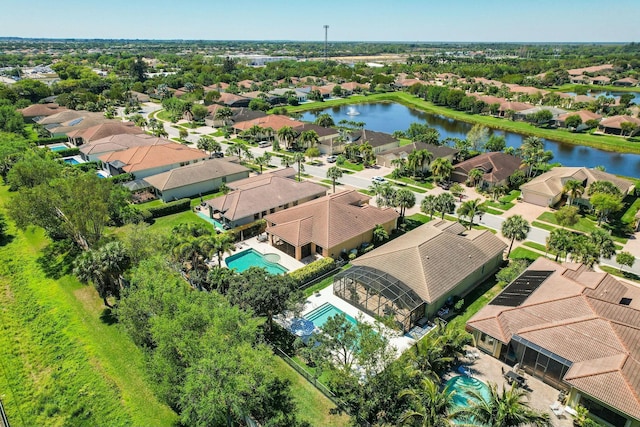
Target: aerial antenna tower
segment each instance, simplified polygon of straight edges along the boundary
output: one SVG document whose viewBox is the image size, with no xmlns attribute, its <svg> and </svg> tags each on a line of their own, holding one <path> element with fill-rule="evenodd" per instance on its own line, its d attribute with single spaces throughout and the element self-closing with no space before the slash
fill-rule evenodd
<svg viewBox="0 0 640 427">
<path fill-rule="evenodd" d="M 324 56 L 325 62 L 326 62 L 328 58 L 327 55 L 328 37 L 328 31 L 329 25 L 324 25 L 325 34 L 324 51 Z"/>
</svg>

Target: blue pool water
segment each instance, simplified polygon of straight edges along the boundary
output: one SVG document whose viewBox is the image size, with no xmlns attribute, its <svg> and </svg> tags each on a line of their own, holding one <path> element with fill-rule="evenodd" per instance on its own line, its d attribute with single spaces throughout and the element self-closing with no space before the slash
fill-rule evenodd
<svg viewBox="0 0 640 427">
<path fill-rule="evenodd" d="M 251 267 L 258 267 L 265 268 L 270 274 L 283 274 L 288 271 L 286 268 L 276 262 L 271 262 L 264 257 L 266 256 L 252 249 L 248 249 L 227 257 L 225 260 L 227 267 L 231 269 L 235 269 L 239 272 L 242 272 Z M 275 254 L 266 254 L 269 255 L 273 255 L 278 256 Z"/>
<path fill-rule="evenodd" d="M 75 165 L 79 164 L 80 162 L 74 158 L 70 157 L 72 158 L 66 158 L 65 157 L 64 162 L 68 164 Z"/>
<path fill-rule="evenodd" d="M 338 314 L 344 314 L 347 320 L 354 325 L 358 324 L 357 323 L 356 319 L 343 312 L 331 304 L 330 303 L 326 303 L 304 315 L 303 317 L 308 320 L 314 323 L 315 327 L 321 328 L 326 322 L 329 318 L 334 316 Z"/>
<path fill-rule="evenodd" d="M 467 392 L 468 390 L 472 390 L 480 394 L 485 401 L 490 400 L 490 394 L 489 387 L 483 382 L 477 379 L 465 376 L 456 376 L 447 381 L 446 386 L 456 392 L 453 396 L 453 403 L 456 408 L 467 407 L 469 406 L 469 401 L 474 399 L 474 396 Z"/>
<path fill-rule="evenodd" d="M 206 214 L 202 212 L 197 212 L 197 215 L 214 226 L 217 229 L 223 231 L 225 230 L 222 223 L 210 217 Z"/>
<path fill-rule="evenodd" d="M 48 147 L 51 151 L 56 152 L 66 150 L 70 148 L 64 144 L 51 144 L 53 145 L 49 145 Z"/>
</svg>

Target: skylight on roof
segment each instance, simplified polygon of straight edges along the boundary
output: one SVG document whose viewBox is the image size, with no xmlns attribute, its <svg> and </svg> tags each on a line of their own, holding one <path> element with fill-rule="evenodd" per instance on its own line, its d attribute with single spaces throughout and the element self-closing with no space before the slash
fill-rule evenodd
<svg viewBox="0 0 640 427">
<path fill-rule="evenodd" d="M 629 306 L 631 304 L 632 300 L 631 298 L 622 298 L 619 303 L 619 304 Z"/>
</svg>

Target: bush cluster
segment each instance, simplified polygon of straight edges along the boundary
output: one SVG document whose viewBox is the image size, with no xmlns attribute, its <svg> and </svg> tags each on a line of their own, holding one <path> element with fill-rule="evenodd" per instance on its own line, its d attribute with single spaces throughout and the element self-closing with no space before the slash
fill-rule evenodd
<svg viewBox="0 0 640 427">
<path fill-rule="evenodd" d="M 302 285 L 336 268 L 336 264 L 334 258 L 322 258 L 311 263 L 288 274 L 301 285 Z"/>
<path fill-rule="evenodd" d="M 236 227 L 232 231 L 236 240 L 239 240 L 241 237 L 245 239 L 250 238 L 265 232 L 267 223 L 264 219 L 260 219 L 253 222 Z"/>
<path fill-rule="evenodd" d="M 190 199 L 186 198 L 171 202 L 170 202 L 160 206 L 155 206 L 148 208 L 148 210 L 154 218 L 165 216 L 189 210 L 190 208 Z"/>
</svg>

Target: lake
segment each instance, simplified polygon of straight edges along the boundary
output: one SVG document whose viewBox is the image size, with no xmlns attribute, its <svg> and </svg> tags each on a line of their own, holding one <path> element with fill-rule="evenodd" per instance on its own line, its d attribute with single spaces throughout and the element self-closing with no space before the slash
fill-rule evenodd
<svg viewBox="0 0 640 427">
<path fill-rule="evenodd" d="M 473 125 L 438 115 L 431 114 L 416 110 L 397 103 L 372 103 L 364 104 L 346 105 L 303 113 L 302 120 L 313 122 L 318 114 L 327 113 L 332 116 L 336 124 L 341 120 L 364 122 L 366 129 L 392 134 L 396 130 L 407 130 L 412 122 L 426 123 L 439 131 L 442 140 L 448 137 L 464 139 Z M 640 154 L 628 154 L 609 152 L 589 147 L 567 144 L 548 140 L 544 140 L 546 149 L 554 153 L 553 162 L 558 162 L 565 166 L 584 166 L 588 167 L 603 166 L 607 172 L 615 174 L 633 177 L 640 177 Z M 494 130 L 496 135 L 504 135 L 508 146 L 518 148 L 526 137 L 517 133 Z"/>
<path fill-rule="evenodd" d="M 613 97 L 618 99 L 624 94 L 630 94 L 634 96 L 631 102 L 637 105 L 640 105 L 640 92 L 632 92 L 612 91 L 608 91 L 592 90 L 588 91 L 586 95 L 595 99 L 600 96 Z M 575 92 L 564 92 L 573 96 L 577 96 Z"/>
</svg>

